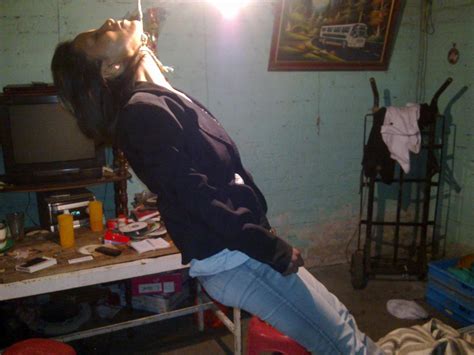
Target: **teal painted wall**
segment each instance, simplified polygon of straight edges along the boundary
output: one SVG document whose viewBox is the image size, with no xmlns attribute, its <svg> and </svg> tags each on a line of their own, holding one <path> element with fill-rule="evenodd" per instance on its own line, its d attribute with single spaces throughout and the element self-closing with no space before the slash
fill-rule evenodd
<svg viewBox="0 0 474 355">
<path fill-rule="evenodd" d="M 440 99 L 439 104 L 440 111 L 446 116 L 449 137 L 445 151 L 446 155 L 443 184 L 443 198 L 440 208 L 448 243 L 447 254 L 456 255 L 462 255 L 474 252 L 474 121 L 472 111 L 472 104 L 474 100 L 473 86 L 474 70 L 473 64 L 474 52 L 474 45 L 472 39 L 474 35 L 474 27 L 471 22 L 474 17 L 474 0 L 453 0 L 451 1 L 434 1 L 432 15 L 434 26 L 434 33 L 428 36 L 426 80 L 426 94 L 428 98 L 447 77 L 453 77 L 453 82 Z M 460 53 L 458 64 L 452 65 L 447 60 L 447 55 L 452 46 L 454 42 Z"/>
<path fill-rule="evenodd" d="M 360 71 L 356 72 L 268 72 L 267 67 L 273 24 L 275 1 L 253 1 L 232 21 L 227 21 L 206 1 L 170 1 L 144 0 L 144 8 L 159 6 L 167 11 L 159 41 L 159 54 L 164 64 L 174 66 L 175 72 L 168 77 L 174 85 L 202 101 L 218 117 L 239 146 L 243 160 L 270 202 L 269 217 L 281 236 L 303 250 L 308 265 L 330 264 L 344 261 L 346 245 L 356 232 L 359 209 L 358 189 L 362 148 L 363 118 L 373 104 L 368 78 L 375 77 L 385 104 L 402 105 L 415 100 L 418 57 L 420 6 L 418 1 L 408 1 L 404 8 L 389 68 L 383 72 Z M 78 32 L 99 26 L 106 17 L 121 17 L 134 8 L 136 1 L 118 0 L 1 0 L 0 5 L 0 85 L 38 81 L 50 81 L 49 64 L 54 47 L 59 40 L 70 39 Z M 468 45 L 468 10 L 472 12 L 472 1 L 456 1 L 464 9 L 455 10 L 464 20 L 456 23 L 456 42 Z M 472 202 L 473 165 L 471 152 L 470 175 L 464 171 L 463 189 L 451 201 L 451 210 L 469 196 L 464 194 L 469 190 Z M 25 197 L 2 194 L 0 216 L 9 208 L 21 209 L 28 201 Z M 448 35 L 430 37 L 430 53 L 442 49 L 440 56 L 444 60 L 447 47 L 452 40 Z M 453 114 L 465 114 L 461 121 L 473 128 L 467 117 L 467 99 L 463 98 L 453 109 Z M 466 227 L 456 232 L 456 239 L 466 240 L 472 219 L 459 222 Z M 130 199 L 144 188 L 134 177 L 129 184 Z M 427 83 L 435 87 L 444 75 L 427 75 Z M 428 71 L 435 72 L 437 56 L 429 58 Z M 446 11 L 446 5 L 437 5 L 436 12 Z M 464 77 L 458 64 L 456 76 Z M 470 217 L 458 212 L 460 219 Z M 30 209 L 34 213 L 34 200 Z"/>
</svg>

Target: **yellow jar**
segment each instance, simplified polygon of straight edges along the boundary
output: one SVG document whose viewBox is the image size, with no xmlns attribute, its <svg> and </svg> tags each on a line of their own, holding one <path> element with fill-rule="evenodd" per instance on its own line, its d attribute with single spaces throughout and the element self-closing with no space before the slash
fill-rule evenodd
<svg viewBox="0 0 474 355">
<path fill-rule="evenodd" d="M 62 214 L 57 217 L 58 221 L 59 229 L 60 243 L 61 247 L 65 248 L 69 248 L 74 247 L 75 243 L 74 234 L 73 220 L 73 216 L 69 214 Z"/>
<path fill-rule="evenodd" d="M 103 206 L 101 201 L 90 201 L 89 204 L 89 216 L 90 226 L 91 230 L 95 232 L 99 232 L 103 230 Z"/>
</svg>

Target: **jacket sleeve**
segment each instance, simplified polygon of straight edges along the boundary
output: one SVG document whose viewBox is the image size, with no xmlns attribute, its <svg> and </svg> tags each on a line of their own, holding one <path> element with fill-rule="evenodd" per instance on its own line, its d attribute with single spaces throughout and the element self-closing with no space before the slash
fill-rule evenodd
<svg viewBox="0 0 474 355">
<path fill-rule="evenodd" d="M 136 103 L 125 108 L 119 118 L 119 122 L 117 126 L 119 146 L 124 152 L 133 168 L 134 163 L 141 164 L 144 172 L 140 177 L 150 190 L 157 191 L 161 186 L 174 194 L 179 204 L 183 206 L 190 215 L 197 216 L 222 237 L 227 247 L 232 250 L 239 250 L 253 258 L 269 265 L 279 272 L 284 272 L 288 267 L 292 254 L 292 247 L 287 243 L 271 233 L 260 225 L 255 214 L 252 209 L 242 206 L 234 206 L 232 198 L 225 189 L 211 185 L 205 173 L 197 170 L 183 148 L 183 129 L 176 117 L 180 112 L 170 108 L 166 105 L 155 105 L 143 103 Z"/>
</svg>

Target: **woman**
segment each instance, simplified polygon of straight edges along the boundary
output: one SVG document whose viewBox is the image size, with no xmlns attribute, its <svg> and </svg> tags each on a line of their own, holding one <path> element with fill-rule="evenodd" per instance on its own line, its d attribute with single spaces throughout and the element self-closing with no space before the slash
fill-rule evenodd
<svg viewBox="0 0 474 355">
<path fill-rule="evenodd" d="M 52 63 L 54 81 L 65 104 L 77 118 L 80 126 L 85 133 L 100 142 L 112 143 L 122 150 L 134 171 L 150 190 L 158 195 L 159 208 L 174 242 L 181 252 L 183 263 L 190 263 L 190 275 L 198 278 L 208 293 L 222 304 L 243 309 L 256 315 L 299 342 L 310 351 L 320 354 L 371 354 L 379 351 L 372 341 L 358 330 L 354 320 L 345 307 L 304 268 L 300 252 L 272 233 L 266 216 L 267 208 L 266 201 L 250 175 L 243 166 L 236 146 L 213 115 L 195 99 L 173 88 L 164 77 L 161 64 L 145 45 L 146 39 L 139 21 L 115 21 L 109 18 L 101 28 L 79 34 L 73 41 L 58 45 Z"/>
</svg>

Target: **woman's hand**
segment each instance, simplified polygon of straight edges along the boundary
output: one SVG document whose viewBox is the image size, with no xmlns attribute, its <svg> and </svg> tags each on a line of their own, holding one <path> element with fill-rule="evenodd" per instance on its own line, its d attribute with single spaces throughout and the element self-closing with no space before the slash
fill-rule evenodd
<svg viewBox="0 0 474 355">
<path fill-rule="evenodd" d="M 287 269 L 283 273 L 284 276 L 286 276 L 297 272 L 299 267 L 304 265 L 304 261 L 299 250 L 295 248 L 293 248 L 292 253 L 292 257 Z"/>
</svg>

